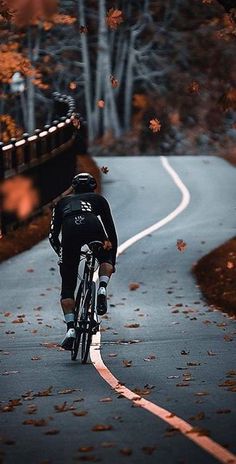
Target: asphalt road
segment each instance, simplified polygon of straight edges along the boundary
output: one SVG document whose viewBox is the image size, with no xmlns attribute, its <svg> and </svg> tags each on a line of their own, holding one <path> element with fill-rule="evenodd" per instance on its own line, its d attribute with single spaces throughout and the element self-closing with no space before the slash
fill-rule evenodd
<svg viewBox="0 0 236 464">
<path fill-rule="evenodd" d="M 175 219 L 156 232 L 147 236 L 132 246 L 118 258 L 117 270 L 109 287 L 109 312 L 102 322 L 101 354 L 104 362 L 116 378 L 128 388 L 186 421 L 194 428 L 233 453 L 236 453 L 235 432 L 235 322 L 226 315 L 207 307 L 191 273 L 193 262 L 236 233 L 235 212 L 235 168 L 218 158 L 194 157 L 170 157 L 169 161 L 189 190 L 191 197 L 189 206 Z M 0 358 L 1 406 L 1 463 L 59 464 L 86 461 L 118 464 L 123 463 L 212 464 L 218 462 L 212 455 L 156 416 L 118 394 L 102 379 L 92 363 L 82 366 L 79 362 L 71 363 L 69 354 L 56 346 L 63 336 L 65 329 L 59 305 L 59 279 L 56 258 L 46 239 L 29 251 L 7 261 L 0 266 L 0 320 L 2 329 Z M 111 169 L 104 177 L 104 193 L 111 204 L 119 236 L 120 243 L 165 217 L 178 206 L 181 200 L 181 193 L 157 157 L 98 158 L 99 166 L 106 165 Z M 183 239 L 188 245 L 182 254 L 176 247 L 177 239 Z M 129 291 L 130 282 L 140 283 L 136 291 Z M 108 430 L 96 431 L 97 425 L 107 426 Z M 126 327 L 134 324 L 138 327 Z"/>
</svg>

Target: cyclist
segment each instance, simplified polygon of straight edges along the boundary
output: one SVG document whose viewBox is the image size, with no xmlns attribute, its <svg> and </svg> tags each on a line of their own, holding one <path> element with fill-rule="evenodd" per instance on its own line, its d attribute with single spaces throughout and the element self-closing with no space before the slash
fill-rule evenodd
<svg viewBox="0 0 236 464">
<path fill-rule="evenodd" d="M 74 294 L 77 283 L 77 278 L 81 247 L 91 241 L 98 240 L 103 242 L 104 246 L 99 252 L 97 257 L 100 265 L 99 270 L 99 285 L 97 297 L 97 311 L 99 315 L 104 315 L 107 311 L 107 285 L 112 274 L 115 270 L 115 266 L 117 247 L 117 236 L 113 220 L 108 201 L 101 195 L 94 192 L 97 186 L 95 178 L 88 173 L 80 173 L 75 176 L 72 181 L 72 193 L 60 199 L 52 211 L 52 217 L 49 236 L 49 240 L 51 245 L 59 257 L 60 272 L 62 280 L 61 295 L 61 305 L 67 326 L 67 332 L 61 344 L 63 348 L 68 350 L 72 349 L 73 341 L 75 337 L 74 316 L 74 311 L 75 305 Z M 98 325 L 95 321 L 95 333 Z M 58 239 L 61 231 L 61 241 Z"/>
</svg>

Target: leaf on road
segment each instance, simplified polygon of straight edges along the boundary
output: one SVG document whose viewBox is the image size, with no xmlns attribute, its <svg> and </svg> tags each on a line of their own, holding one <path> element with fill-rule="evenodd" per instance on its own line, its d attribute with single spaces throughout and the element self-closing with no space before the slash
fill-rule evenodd
<svg viewBox="0 0 236 464">
<path fill-rule="evenodd" d="M 214 351 L 208 350 L 207 353 L 209 356 L 216 356 L 216 353 L 212 352 Z"/>
<path fill-rule="evenodd" d="M 80 410 L 82 411 L 73 411 L 73 415 L 77 417 L 82 417 L 87 415 L 88 413 L 88 411 L 84 410 Z"/>
<path fill-rule="evenodd" d="M 112 402 L 112 398 L 110 397 L 104 397 L 106 398 L 102 398 L 98 401 L 103 403 Z"/>
<path fill-rule="evenodd" d="M 16 441 L 8 438 L 2 438 L 1 441 L 3 444 L 8 445 L 13 445 L 17 442 Z M 0 456 L 1 458 L 2 456 L 2 455 Z"/>
<path fill-rule="evenodd" d="M 236 370 L 231 370 L 227 372 L 226 373 L 226 377 L 228 377 L 232 378 L 232 377 L 236 376 Z"/>
<path fill-rule="evenodd" d="M 50 342 L 44 342 L 39 344 L 42 346 L 50 349 L 54 348 L 55 349 L 59 347 L 61 345 L 56 344 L 58 343 Z"/>
<path fill-rule="evenodd" d="M 33 361 L 41 360 L 41 357 L 37 356 L 34 356 L 30 359 Z"/>
<path fill-rule="evenodd" d="M 36 413 L 38 408 L 37 407 L 35 404 L 32 404 L 27 406 L 27 409 L 26 413 L 29 414 L 34 414 Z"/>
<path fill-rule="evenodd" d="M 124 360 L 122 361 L 123 363 L 123 367 L 127 367 L 125 368 L 130 367 L 132 366 L 132 360 L 128 361 L 129 360 Z"/>
<path fill-rule="evenodd" d="M 156 359 L 156 356 L 152 354 L 148 355 L 145 359 L 144 357 L 144 361 L 148 361 L 148 362 L 152 360 Z"/>
<path fill-rule="evenodd" d="M 115 357 L 119 354 L 115 353 L 109 353 L 108 356 L 111 357 Z"/>
<path fill-rule="evenodd" d="M 97 425 L 93 426 L 91 430 L 94 431 L 108 431 L 113 429 L 112 425 L 102 424 L 95 424 Z"/>
<path fill-rule="evenodd" d="M 5 371 L 1 374 L 0 375 L 5 375 L 3 376 L 8 375 L 19 373 L 19 371 L 11 370 L 13 371 Z"/>
<path fill-rule="evenodd" d="M 193 367 L 191 366 L 197 366 L 201 365 L 201 363 L 196 361 L 192 361 L 194 362 L 187 362 L 187 366 Z"/>
<path fill-rule="evenodd" d="M 177 375 L 171 375 L 166 377 L 168 378 L 166 379 L 176 379 L 180 377 Z"/>
<path fill-rule="evenodd" d="M 198 427 L 193 427 L 193 428 L 185 433 L 190 434 L 197 434 L 199 436 L 210 436 L 210 431 L 207 429 L 202 428 Z"/>
<path fill-rule="evenodd" d="M 26 272 L 30 273 L 34 272 L 34 269 L 32 268 L 30 268 L 26 270 L 28 271 Z"/>
<path fill-rule="evenodd" d="M 129 324 L 125 324 L 124 327 L 129 328 L 136 328 L 140 327 L 140 324 L 136 323 L 133 323 Z"/>
<path fill-rule="evenodd" d="M 47 425 L 49 420 L 47 419 L 43 419 L 44 418 L 40 419 L 27 419 L 22 422 L 23 425 L 33 425 L 38 427 L 41 426 L 45 426 Z"/>
<path fill-rule="evenodd" d="M 195 396 L 205 396 L 209 395 L 209 392 L 205 391 L 200 392 L 194 393 Z"/>
<path fill-rule="evenodd" d="M 175 435 L 181 431 L 178 428 L 174 427 L 167 427 L 166 431 L 164 435 L 166 437 L 171 437 Z"/>
<path fill-rule="evenodd" d="M 15 324 L 19 323 L 23 323 L 26 321 L 22 318 L 19 318 L 14 320 L 11 322 Z"/>
<path fill-rule="evenodd" d="M 53 386 L 50 386 L 48 389 L 40 391 L 37 393 L 32 395 L 35 397 L 39 397 L 50 396 L 52 392 L 53 388 Z"/>
<path fill-rule="evenodd" d="M 6 317 L 8 317 L 12 315 L 12 313 L 10 312 L 5 312 L 4 315 Z"/>
<path fill-rule="evenodd" d="M 219 409 L 215 412 L 218 414 L 226 414 L 231 413 L 231 409 Z"/>
<path fill-rule="evenodd" d="M 74 410 L 76 409 L 75 406 L 71 405 L 68 405 L 66 401 L 64 403 L 56 405 L 54 405 L 54 409 L 58 412 L 65 412 L 70 410 Z"/>
<path fill-rule="evenodd" d="M 69 394 L 75 391 L 80 391 L 80 389 L 69 388 L 65 388 L 65 389 L 58 391 L 58 394 Z"/>
<path fill-rule="evenodd" d="M 201 420 L 205 419 L 205 413 L 202 411 L 198 413 L 194 416 L 192 416 L 188 419 L 191 420 Z"/>
<path fill-rule="evenodd" d="M 134 393 L 136 393 L 138 395 L 142 396 L 146 396 L 150 394 L 152 389 L 153 388 L 147 388 L 149 387 L 140 388 L 138 387 L 133 389 Z"/>
<path fill-rule="evenodd" d="M 177 239 L 176 245 L 177 249 L 181 252 L 184 252 L 186 250 L 187 246 L 186 242 L 183 242 L 185 241 L 181 239 Z"/>
<path fill-rule="evenodd" d="M 125 456 L 129 456 L 132 455 L 133 451 L 131 448 L 125 447 L 119 450 L 121 454 Z"/>
<path fill-rule="evenodd" d="M 176 384 L 176 387 L 184 387 L 189 386 L 189 383 L 184 382 Z"/>
<path fill-rule="evenodd" d="M 129 290 L 132 291 L 133 291 L 139 288 L 140 286 L 140 284 L 136 282 L 132 282 L 130 283 L 129 284 Z"/>
<path fill-rule="evenodd" d="M 227 335 L 224 335 L 224 340 L 228 342 L 234 341 L 233 340 L 233 336 L 229 334 L 225 334 Z"/>
<path fill-rule="evenodd" d="M 12 331 L 9 330 L 4 333 L 6 334 L 16 334 L 14 333 L 16 332 Z"/>
<path fill-rule="evenodd" d="M 50 429 L 47 431 L 43 433 L 46 435 L 55 435 L 59 433 L 60 433 L 59 429 Z"/>
<path fill-rule="evenodd" d="M 152 455 L 157 448 L 154 446 L 146 446 L 142 447 L 142 450 L 144 454 L 148 455 Z"/>
<path fill-rule="evenodd" d="M 94 446 L 80 446 L 78 449 L 79 452 L 90 452 L 94 450 Z"/>
<path fill-rule="evenodd" d="M 187 355 L 191 352 L 190 351 L 182 350 L 181 353 L 181 355 Z"/>
<path fill-rule="evenodd" d="M 104 441 L 106 442 L 102 442 L 101 445 L 100 443 L 101 447 L 106 448 L 111 448 L 116 446 L 117 445 L 113 442 Z"/>
</svg>

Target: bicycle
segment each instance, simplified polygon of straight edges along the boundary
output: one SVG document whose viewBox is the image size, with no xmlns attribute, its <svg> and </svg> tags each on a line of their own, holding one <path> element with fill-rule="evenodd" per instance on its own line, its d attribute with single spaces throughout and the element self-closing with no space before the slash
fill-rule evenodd
<svg viewBox="0 0 236 464">
<path fill-rule="evenodd" d="M 99 241 L 93 241 L 87 244 L 89 249 L 85 252 L 81 251 L 81 259 L 85 258 L 83 274 L 78 290 L 75 301 L 75 325 L 76 337 L 71 352 L 71 358 L 74 362 L 78 356 L 79 347 L 81 347 L 81 361 L 83 365 L 87 362 L 89 351 L 93 336 L 99 328 L 99 323 L 95 321 L 94 316 L 97 316 L 95 305 L 96 305 L 96 285 L 93 279 L 94 273 L 97 267 L 97 261 L 96 256 L 99 250 L 103 247 L 103 243 Z"/>
</svg>

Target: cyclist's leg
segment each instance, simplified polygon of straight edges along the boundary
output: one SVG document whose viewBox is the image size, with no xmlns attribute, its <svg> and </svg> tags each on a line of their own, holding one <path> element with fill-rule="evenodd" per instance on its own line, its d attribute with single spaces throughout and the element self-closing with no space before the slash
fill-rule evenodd
<svg viewBox="0 0 236 464">
<path fill-rule="evenodd" d="M 114 269 L 112 262 L 112 259 L 111 252 L 107 250 L 101 250 L 98 257 L 100 265 L 99 272 L 99 286 L 97 294 L 97 311 L 99 315 L 104 315 L 107 311 L 107 286 Z"/>
</svg>

